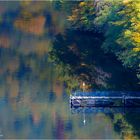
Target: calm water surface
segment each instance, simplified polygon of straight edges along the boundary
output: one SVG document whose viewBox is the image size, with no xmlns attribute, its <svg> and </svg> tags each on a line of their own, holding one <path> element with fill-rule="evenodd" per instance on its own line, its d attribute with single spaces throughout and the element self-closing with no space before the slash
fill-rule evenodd
<svg viewBox="0 0 140 140">
<path fill-rule="evenodd" d="M 60 9 L 59 3 L 51 2 L 10 2 L 0 2 L 0 138 L 21 138 L 28 139 L 32 138 L 59 139 L 90 139 L 129 139 L 140 138 L 140 130 L 139 123 L 140 121 L 138 108 L 133 114 L 129 109 L 125 110 L 121 108 L 117 110 L 115 109 L 102 109 L 96 108 L 86 111 L 83 109 L 79 110 L 71 109 L 69 105 L 69 95 L 64 83 L 59 79 L 58 73 L 53 64 L 49 61 L 48 54 L 49 49 L 53 46 L 52 43 L 54 41 L 57 34 L 63 34 L 68 24 L 66 19 L 69 12 L 67 6 Z M 119 85 L 125 85 L 124 81 L 131 78 L 126 78 L 127 76 L 123 79 L 122 78 L 117 78 L 118 83 L 123 82 Z M 131 86 L 133 82 L 130 79 L 126 86 Z M 70 38 L 73 40 L 74 36 Z"/>
</svg>

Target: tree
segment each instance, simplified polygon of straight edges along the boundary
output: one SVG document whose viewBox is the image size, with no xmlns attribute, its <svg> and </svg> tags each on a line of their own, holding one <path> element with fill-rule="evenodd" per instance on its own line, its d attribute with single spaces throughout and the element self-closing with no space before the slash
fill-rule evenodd
<svg viewBox="0 0 140 140">
<path fill-rule="evenodd" d="M 89 30 L 93 31 L 94 30 L 98 31 L 103 33 L 105 37 L 105 41 L 103 43 L 102 47 L 105 51 L 114 53 L 126 68 L 127 67 L 131 68 L 137 71 L 137 75 L 139 79 L 140 75 L 139 77 L 140 69 L 140 0 L 120 0 L 116 1 L 112 0 L 107 0 L 99 1 L 96 0 L 92 1 L 86 1 L 80 2 L 76 9 L 73 10 L 72 14 L 69 18 L 69 19 L 72 23 L 72 27 L 75 27 L 76 29 Z"/>
<path fill-rule="evenodd" d="M 82 1 L 84 2 L 80 2 L 77 6 L 77 7 L 72 10 L 72 15 L 68 17 L 68 20 L 72 23 L 70 24 L 74 27 L 72 28 L 83 30 L 91 30 L 95 29 L 94 25 L 93 21 L 94 23 L 95 13 L 94 2 L 92 1 Z"/>
<path fill-rule="evenodd" d="M 106 50 L 109 51 L 111 51 L 116 54 L 116 55 L 122 62 L 126 67 L 130 67 L 139 71 L 140 57 L 140 1 L 134 1 L 131 0 L 127 1 L 121 1 L 113 3 L 112 4 L 114 5 L 109 8 L 109 13 L 103 22 L 106 23 L 107 27 L 107 28 L 105 31 L 105 37 L 106 39 L 102 47 Z"/>
</svg>

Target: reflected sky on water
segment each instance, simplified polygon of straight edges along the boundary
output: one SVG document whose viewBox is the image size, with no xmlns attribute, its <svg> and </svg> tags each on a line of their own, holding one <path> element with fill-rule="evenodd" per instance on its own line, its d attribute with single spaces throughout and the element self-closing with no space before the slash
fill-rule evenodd
<svg viewBox="0 0 140 140">
<path fill-rule="evenodd" d="M 56 35 L 61 33 L 62 37 L 68 24 L 66 19 L 69 14 L 68 6 L 67 4 L 62 7 L 59 2 L 36 2 L 38 1 L 30 2 L 11 2 L 5 1 L 7 2 L 0 2 L 0 138 L 22 138 L 27 139 L 31 138 L 68 139 L 78 139 L 82 138 L 87 139 L 87 138 L 96 139 L 117 139 L 121 138 L 125 139 L 132 138 L 140 138 L 138 122 L 139 122 L 138 112 L 131 113 L 127 112 L 105 112 L 97 108 L 96 107 L 92 113 L 88 112 L 81 113 L 73 112 L 69 105 L 69 95 L 63 81 L 59 79 L 58 73 L 53 64 L 49 61 L 48 52 L 53 45 L 53 41 L 57 38 Z M 73 36 L 69 41 L 73 42 L 74 41 L 79 44 L 79 40 L 73 40 Z M 69 4 L 72 6 L 77 3 L 71 2 Z M 75 39 L 78 34 L 75 33 Z M 69 35 L 65 36 L 69 38 Z"/>
</svg>

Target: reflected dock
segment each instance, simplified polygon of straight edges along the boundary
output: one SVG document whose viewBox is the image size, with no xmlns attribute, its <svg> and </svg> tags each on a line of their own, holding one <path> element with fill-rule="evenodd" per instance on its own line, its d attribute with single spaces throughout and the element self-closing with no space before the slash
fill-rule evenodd
<svg viewBox="0 0 140 140">
<path fill-rule="evenodd" d="M 122 107 L 71 107 L 70 109 L 72 114 L 86 114 L 84 113 L 89 114 L 95 114 L 99 113 L 110 114 L 115 114 L 119 113 L 123 114 L 130 113 L 138 113 L 139 115 L 140 111 L 140 107 L 135 108 L 131 107 L 133 108 L 129 107 L 130 108 Z"/>
</svg>

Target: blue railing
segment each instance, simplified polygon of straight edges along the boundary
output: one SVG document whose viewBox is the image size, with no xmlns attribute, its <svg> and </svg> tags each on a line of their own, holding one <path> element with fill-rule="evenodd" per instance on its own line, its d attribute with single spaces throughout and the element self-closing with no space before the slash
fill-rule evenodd
<svg viewBox="0 0 140 140">
<path fill-rule="evenodd" d="M 71 96 L 82 96 L 80 97 L 85 96 L 89 97 L 87 96 L 101 97 L 106 97 L 104 96 L 109 97 L 125 97 L 123 96 L 128 97 L 126 96 L 140 97 L 140 92 L 136 92 L 126 91 L 97 91 L 87 92 L 75 91 L 77 92 L 73 92 L 72 91 Z"/>
</svg>

